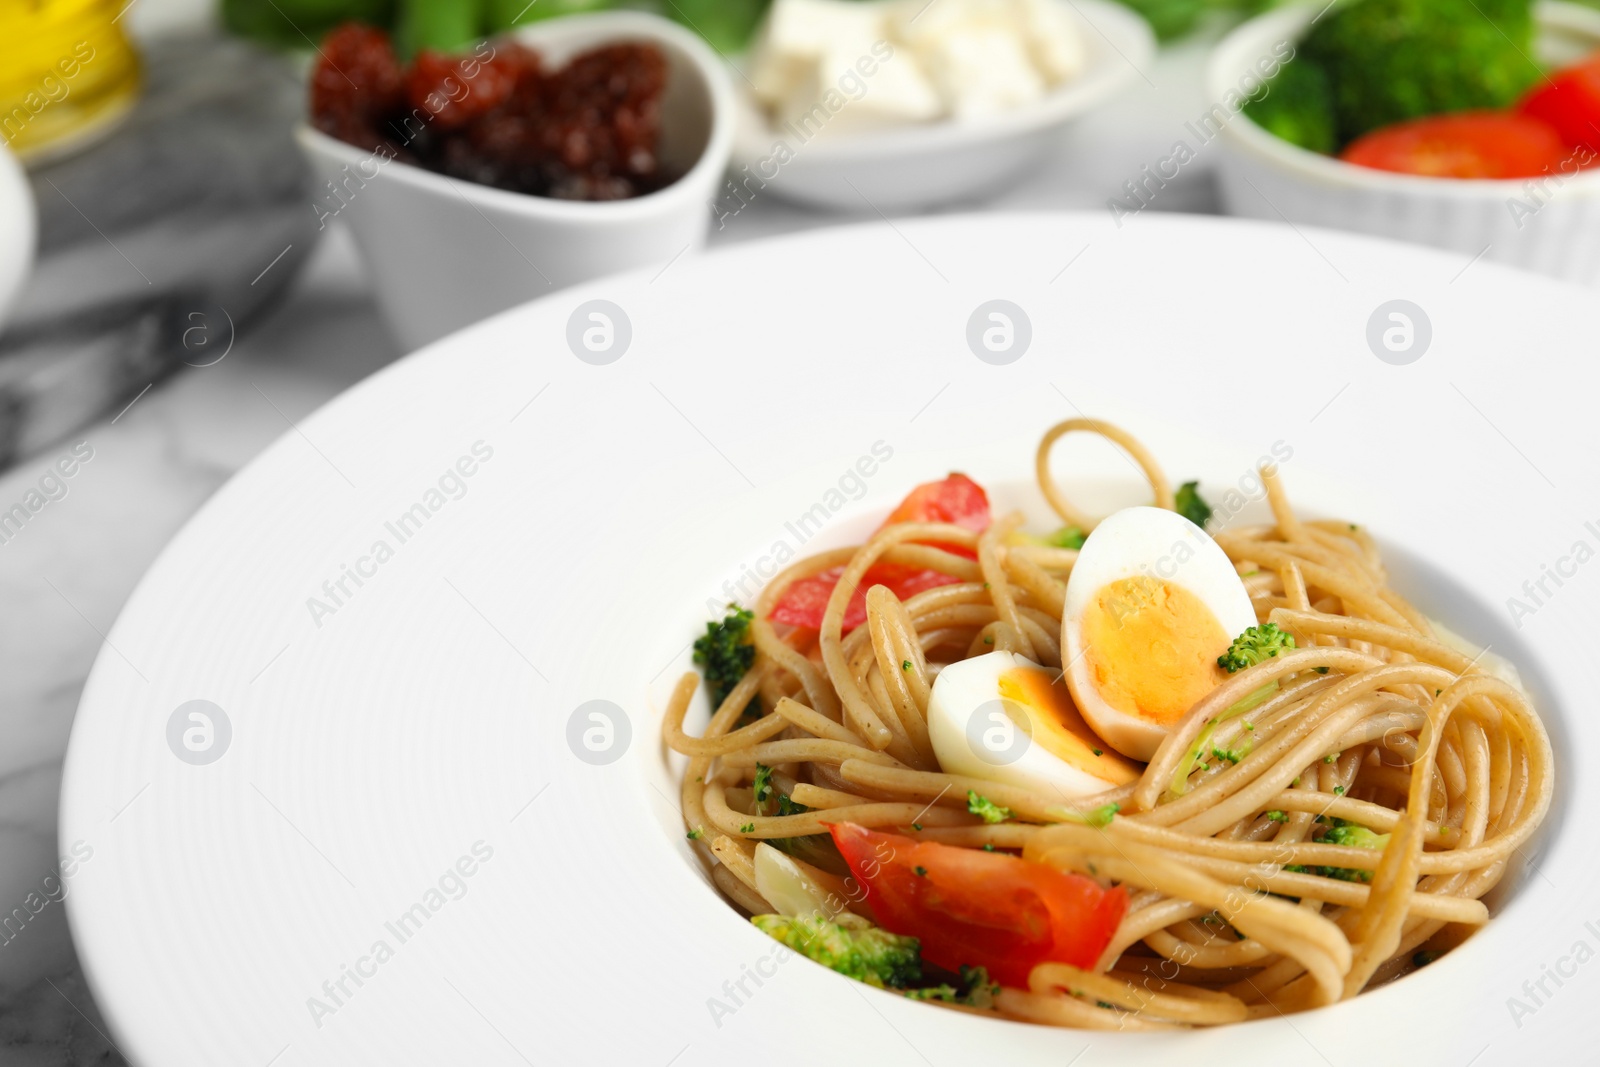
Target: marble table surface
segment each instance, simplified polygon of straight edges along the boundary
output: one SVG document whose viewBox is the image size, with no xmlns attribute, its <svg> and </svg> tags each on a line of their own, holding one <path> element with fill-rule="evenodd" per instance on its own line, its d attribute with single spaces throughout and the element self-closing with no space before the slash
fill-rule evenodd
<svg viewBox="0 0 1600 1067">
<path fill-rule="evenodd" d="M 142 395 L 127 408 L 0 476 L 0 510 L 22 499 L 51 465 L 75 450 L 80 463 L 62 495 L 0 549 L 0 719 L 6 743 L 0 747 L 0 1061 L 9 1067 L 124 1063 L 86 987 L 67 925 L 57 867 L 57 804 L 64 753 L 81 688 L 110 626 L 148 565 L 201 504 L 250 459 L 323 403 L 402 354 L 379 322 L 353 242 L 335 224 L 282 305 L 265 317 L 216 365 L 187 371 Z M 953 206 L 952 211 L 1067 209 L 1105 211 L 1108 197 L 1169 151 L 1187 118 L 1205 111 L 1200 85 L 1205 44 L 1197 41 L 1163 52 L 1124 98 L 1067 133 L 1043 165 L 1017 185 L 984 202 Z M 711 235 L 710 248 L 821 226 L 852 222 L 891 225 L 871 212 L 858 216 L 817 214 L 768 199 L 756 201 Z M 1214 211 L 1216 199 L 1204 154 L 1151 205 L 1161 210 Z M 134 21 L 147 34 L 175 25 L 202 8 L 192 0 L 162 5 L 150 0 Z"/>
</svg>

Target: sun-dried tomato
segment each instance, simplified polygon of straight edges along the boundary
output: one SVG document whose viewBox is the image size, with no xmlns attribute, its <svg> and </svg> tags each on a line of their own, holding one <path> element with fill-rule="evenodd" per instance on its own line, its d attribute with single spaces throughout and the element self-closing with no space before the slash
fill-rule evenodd
<svg viewBox="0 0 1600 1067">
<path fill-rule="evenodd" d="M 403 159 L 466 180 L 535 195 L 582 200 L 622 199 L 646 193 L 664 185 L 657 148 L 668 69 L 664 55 L 651 45 L 617 44 L 596 48 L 551 71 L 544 68 L 538 55 L 513 42 L 500 41 L 471 55 L 449 56 L 424 51 L 402 72 L 382 32 L 347 25 L 328 37 L 313 77 L 312 112 L 317 128 L 364 148 L 391 143 Z"/>
<path fill-rule="evenodd" d="M 436 127 L 441 130 L 459 129 L 471 121 L 496 109 L 507 102 L 523 77 L 539 78 L 540 58 L 528 49 L 512 44 L 501 44 L 487 60 L 480 60 L 474 56 L 450 57 L 431 51 L 420 52 L 405 75 L 405 96 L 412 108 L 422 108 L 433 114 Z"/>
<path fill-rule="evenodd" d="M 311 78 L 310 103 L 314 125 L 329 135 L 369 149 L 389 140 L 383 123 L 403 106 L 402 71 L 385 32 L 350 22 L 335 29 L 324 38 Z"/>
</svg>

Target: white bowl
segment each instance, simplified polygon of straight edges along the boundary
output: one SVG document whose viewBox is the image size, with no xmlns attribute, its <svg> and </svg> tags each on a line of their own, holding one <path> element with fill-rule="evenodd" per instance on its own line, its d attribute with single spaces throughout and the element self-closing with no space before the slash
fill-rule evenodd
<svg viewBox="0 0 1600 1067">
<path fill-rule="evenodd" d="M 1354 165 L 1295 146 L 1269 133 L 1240 114 L 1222 128 L 1218 171 L 1223 202 L 1229 214 L 1356 231 L 1452 250 L 1587 284 L 1600 279 L 1600 169 L 1572 174 L 1541 203 L 1525 188 L 1526 180 L 1458 180 L 1405 175 Z M 1206 81 L 1208 100 L 1220 102 L 1277 46 L 1298 40 L 1326 3 L 1279 9 L 1244 23 L 1218 44 L 1209 62 Z M 1600 47 L 1600 11 L 1548 0 L 1536 7 L 1539 60 L 1558 65 L 1572 62 Z"/>
<path fill-rule="evenodd" d="M 856 210 L 905 210 L 928 207 L 986 193 L 1021 172 L 1041 155 L 1064 126 L 1117 94 L 1147 69 L 1155 53 L 1155 40 L 1147 22 L 1122 5 L 1105 0 L 1056 0 L 1081 27 L 1087 56 L 1084 72 L 1037 102 L 1000 115 L 965 121 L 953 120 L 801 141 L 792 132 L 775 128 L 748 90 L 740 93 L 738 133 L 734 147 L 735 183 L 750 183 L 751 190 L 815 206 Z M 720 201 L 721 212 L 738 211 L 741 201 L 729 190 Z M 774 155 L 780 140 L 792 151 L 792 158 L 780 165 Z"/>
<path fill-rule="evenodd" d="M 369 270 L 384 319 L 408 351 L 493 314 L 566 286 L 618 271 L 667 262 L 703 244 L 711 217 L 708 208 L 725 173 L 733 136 L 733 96 L 721 59 L 696 35 L 662 18 L 643 13 L 609 12 L 537 22 L 516 32 L 513 37 L 555 63 L 605 42 L 642 42 L 660 47 L 670 64 L 659 143 L 664 166 L 683 175 L 661 190 L 623 201 L 580 202 L 533 196 L 473 183 L 398 162 L 381 163 L 375 155 L 303 125 L 296 134 L 322 184 L 323 200 L 312 210 L 348 221 Z M 334 188 L 348 190 L 335 199 Z"/>
<path fill-rule="evenodd" d="M 37 236 L 37 217 L 32 191 L 21 165 L 4 143 L 0 141 L 0 325 L 32 266 Z"/>
</svg>

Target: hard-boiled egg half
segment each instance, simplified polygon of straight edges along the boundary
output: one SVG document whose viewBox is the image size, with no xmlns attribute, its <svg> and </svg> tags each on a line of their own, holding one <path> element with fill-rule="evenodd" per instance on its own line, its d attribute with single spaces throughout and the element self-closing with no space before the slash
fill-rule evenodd
<svg viewBox="0 0 1600 1067">
<path fill-rule="evenodd" d="M 1057 794 L 1065 798 L 1086 797 L 1138 779 L 1141 768 L 1109 750 L 1079 715 L 1058 673 L 1011 652 L 997 651 L 944 666 L 935 680 L 928 704 L 928 726 L 933 749 L 943 771 Z"/>
<path fill-rule="evenodd" d="M 1110 747 L 1137 760 L 1149 760 L 1172 728 L 1192 706 L 1225 678 L 1216 661 L 1238 635 L 1258 622 L 1247 591 L 1225 552 L 1196 525 L 1175 512 L 1152 507 L 1134 507 L 1115 513 L 1099 524 L 1083 545 L 1066 587 L 1062 647 L 1066 683 L 1083 718 Z"/>
</svg>

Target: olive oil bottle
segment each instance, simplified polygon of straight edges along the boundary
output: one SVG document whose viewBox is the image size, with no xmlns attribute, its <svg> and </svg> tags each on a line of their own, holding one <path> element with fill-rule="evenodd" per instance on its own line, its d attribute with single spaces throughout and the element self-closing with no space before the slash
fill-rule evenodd
<svg viewBox="0 0 1600 1067">
<path fill-rule="evenodd" d="M 0 0 L 0 135 L 11 150 L 28 163 L 70 151 L 112 126 L 136 102 L 139 86 L 139 63 L 120 23 L 129 0 Z"/>
</svg>

